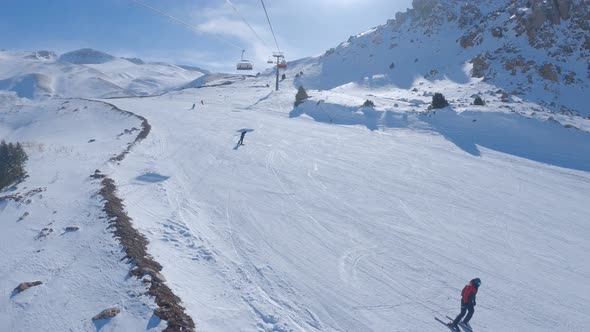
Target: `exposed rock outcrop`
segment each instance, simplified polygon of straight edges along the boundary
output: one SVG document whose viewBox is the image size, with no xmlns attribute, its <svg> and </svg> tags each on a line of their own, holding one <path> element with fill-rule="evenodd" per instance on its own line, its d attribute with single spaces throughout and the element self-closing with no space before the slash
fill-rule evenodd
<svg viewBox="0 0 590 332">
<path fill-rule="evenodd" d="M 114 317 L 119 314 L 121 310 L 119 308 L 115 307 L 111 308 L 109 308 L 104 310 L 92 318 L 93 321 L 108 319 Z"/>
<path fill-rule="evenodd" d="M 481 19 L 482 14 L 478 7 L 471 3 L 467 3 L 461 7 L 460 12 L 460 16 L 458 20 L 459 26 L 463 28 L 469 25 L 471 25 L 477 20 Z"/>
<path fill-rule="evenodd" d="M 531 5 L 531 13 L 525 21 L 525 25 L 527 33 L 530 39 L 534 40 L 540 30 L 546 23 L 554 25 L 560 24 L 562 20 L 567 20 L 570 16 L 570 12 L 572 5 L 572 0 L 532 0 Z"/>
<path fill-rule="evenodd" d="M 500 27 L 495 27 L 491 29 L 491 33 L 493 37 L 499 38 L 503 37 L 503 29 Z"/>
<path fill-rule="evenodd" d="M 472 46 L 479 45 L 483 41 L 482 32 L 480 29 L 476 29 L 469 32 L 462 36 L 459 40 L 460 45 L 464 48 L 474 47 Z"/>
<path fill-rule="evenodd" d="M 538 69 L 539 73 L 544 79 L 556 82 L 559 80 L 557 72 L 553 64 L 547 63 L 545 64 L 544 64 Z"/>
<path fill-rule="evenodd" d="M 420 15 L 430 15 L 437 4 L 439 0 L 413 0 L 412 2 L 412 6 L 415 11 Z"/>
<path fill-rule="evenodd" d="M 473 65 L 471 73 L 472 77 L 477 78 L 483 78 L 485 75 L 485 71 L 489 68 L 490 64 L 486 60 L 490 57 L 489 53 L 485 53 L 487 54 L 481 54 L 471 60 L 470 63 Z"/>
<path fill-rule="evenodd" d="M 23 282 L 18 285 L 14 290 L 15 293 L 19 293 L 32 287 L 34 287 L 43 284 L 43 282 L 41 281 L 35 281 L 33 282 Z"/>
</svg>

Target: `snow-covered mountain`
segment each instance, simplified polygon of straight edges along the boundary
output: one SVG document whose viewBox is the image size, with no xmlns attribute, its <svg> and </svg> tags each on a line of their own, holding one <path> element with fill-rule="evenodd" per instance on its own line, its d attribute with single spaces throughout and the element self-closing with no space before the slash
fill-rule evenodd
<svg viewBox="0 0 590 332">
<path fill-rule="evenodd" d="M 107 97 L 142 96 L 160 93 L 177 88 L 203 75 L 206 71 L 195 67 L 179 66 L 163 63 L 145 63 L 140 59 L 117 58 L 111 55 L 92 49 L 81 49 L 60 55 L 47 51 L 0 51 L 0 90 L 13 91 L 20 97 L 29 98 L 52 97 Z"/>
<path fill-rule="evenodd" d="M 117 58 L 109 54 L 99 51 L 91 49 L 86 48 L 68 52 L 59 56 L 58 61 L 68 63 L 85 65 L 86 64 L 101 64 L 113 61 Z"/>
<path fill-rule="evenodd" d="M 474 331 L 584 331 L 590 324 L 586 303 L 590 293 L 590 263 L 588 259 L 590 226 L 590 112 L 588 92 L 588 4 L 587 0 L 509 1 L 414 0 L 413 8 L 382 25 L 353 37 L 319 57 L 290 61 L 279 91 L 274 91 L 274 73 L 270 70 L 255 76 L 204 72 L 194 68 L 117 58 L 89 49 L 60 55 L 50 52 L 0 52 L 0 90 L 0 139 L 21 143 L 29 155 L 26 180 L 0 192 L 0 289 L 0 331 L 162 331 L 332 332 L 447 331 L 444 323 L 459 312 L 461 288 L 472 278 L 482 278 L 472 325 Z M 429 108 L 434 93 L 442 92 L 451 105 L 441 109 Z M 309 97 L 294 107 L 297 88 L 303 84 Z M 111 319 L 92 319 L 106 307 L 119 313 Z M 141 79 L 137 94 L 164 93 L 140 98 L 128 92 Z M 22 282 L 34 282 L 25 290 L 14 289 Z M 473 105 L 476 95 L 484 99 L 486 105 Z M 236 144 L 245 131 L 244 145 Z M 94 95 L 94 100 L 74 98 Z"/>
<path fill-rule="evenodd" d="M 412 9 L 398 14 L 386 24 L 352 37 L 337 47 L 328 50 L 323 56 L 294 63 L 293 74 L 302 69 L 306 74 L 299 80 L 307 87 L 317 89 L 331 89 L 351 82 L 372 87 L 388 86 L 405 89 L 421 88 L 417 85 L 421 78 L 433 83 L 439 81 L 450 81 L 460 85 L 482 81 L 497 88 L 489 97 L 499 97 L 504 94 L 536 103 L 548 111 L 557 113 L 590 115 L 590 5 L 586 0 L 561 0 L 557 1 L 535 0 L 491 1 L 414 0 Z M 468 94 L 482 93 L 473 88 Z"/>
</svg>

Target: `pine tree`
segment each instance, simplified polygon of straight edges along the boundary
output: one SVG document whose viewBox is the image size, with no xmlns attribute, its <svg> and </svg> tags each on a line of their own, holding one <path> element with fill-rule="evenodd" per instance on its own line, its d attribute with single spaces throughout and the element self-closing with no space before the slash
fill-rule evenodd
<svg viewBox="0 0 590 332">
<path fill-rule="evenodd" d="M 431 107 L 434 109 L 438 109 L 447 107 L 449 104 L 442 93 L 436 93 L 433 95 Z"/>
<path fill-rule="evenodd" d="M 300 86 L 296 95 L 296 99 L 294 104 L 295 106 L 296 107 L 300 105 L 305 100 L 309 98 L 309 97 L 306 91 L 303 87 L 304 86 Z"/>
<path fill-rule="evenodd" d="M 6 143 L 3 139 L 0 143 L 0 190 L 22 179 L 26 174 L 24 167 L 26 161 L 28 157 L 21 144 Z"/>
<path fill-rule="evenodd" d="M 1 189 L 6 185 L 7 179 L 5 174 L 7 174 L 8 164 L 8 147 L 5 141 L 3 139 L 0 143 L 0 189 Z"/>
</svg>

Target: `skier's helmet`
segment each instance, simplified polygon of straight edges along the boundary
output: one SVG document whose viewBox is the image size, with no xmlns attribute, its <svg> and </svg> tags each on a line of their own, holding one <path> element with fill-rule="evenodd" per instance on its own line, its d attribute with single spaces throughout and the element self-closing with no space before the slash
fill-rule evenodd
<svg viewBox="0 0 590 332">
<path fill-rule="evenodd" d="M 476 278 L 471 281 L 472 283 L 475 287 L 479 287 L 481 284 L 481 280 L 478 278 Z"/>
</svg>

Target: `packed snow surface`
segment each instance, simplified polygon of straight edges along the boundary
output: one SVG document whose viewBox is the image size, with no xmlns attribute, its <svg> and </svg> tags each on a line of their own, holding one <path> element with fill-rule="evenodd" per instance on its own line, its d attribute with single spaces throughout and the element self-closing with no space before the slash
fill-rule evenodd
<svg viewBox="0 0 590 332">
<path fill-rule="evenodd" d="M 502 109 L 494 99 L 485 107 L 466 106 L 425 113 L 427 97 L 400 89 L 366 89 L 355 84 L 328 91 L 308 91 L 312 98 L 295 110 L 293 106 L 295 91 L 287 82 L 279 93 L 262 87 L 273 78 L 262 76 L 215 87 L 189 89 L 153 98 L 112 100 L 117 106 L 149 118 L 154 130 L 113 174 L 130 215 L 150 240 L 150 252 L 162 263 L 171 288 L 181 296 L 198 329 L 205 331 L 430 331 L 447 330 L 433 318 L 457 315 L 461 289 L 472 277 L 482 279 L 472 326 L 479 331 L 582 331 L 590 322 L 584 308 L 589 292 L 590 263 L 584 256 L 588 250 L 590 187 L 588 132 L 571 128 L 532 113 L 527 103 L 513 104 L 514 110 Z M 455 104 L 468 93 L 452 82 L 436 84 Z M 375 109 L 358 107 L 369 96 L 376 104 Z M 587 119 L 573 118 L 578 127 L 587 128 Z M 247 130 L 243 146 L 236 145 L 241 131 Z"/>
<path fill-rule="evenodd" d="M 133 224 L 150 240 L 148 251 L 162 264 L 167 283 L 181 299 L 201 331 L 434 331 L 447 329 L 434 319 L 458 314 L 461 288 L 472 278 L 482 278 L 473 325 L 479 331 L 582 331 L 590 322 L 584 310 L 589 291 L 590 264 L 584 255 L 590 249 L 587 241 L 590 198 L 590 127 L 586 118 L 544 112 L 540 106 L 518 98 L 504 103 L 488 83 L 417 80 L 412 90 L 352 83 L 329 90 L 309 90 L 310 99 L 295 109 L 293 103 L 298 83 L 293 73 L 311 69 L 303 62 L 289 74 L 278 93 L 271 90 L 273 76 L 214 75 L 198 88 L 189 88 L 154 97 L 110 99 L 106 101 L 148 119 L 153 130 L 120 164 L 107 161 L 131 143 L 140 122 L 102 103 L 82 100 L 28 100 L 9 93 L 0 94 L 2 105 L 0 136 L 6 140 L 23 142 L 31 158 L 26 167 L 30 176 L 15 189 L 22 194 L 39 187 L 45 190 L 30 194 L 30 203 L 3 201 L 0 208 L 4 228 L 1 241 L 3 298 L 0 330 L 161 330 L 164 325 L 152 313 L 154 303 L 139 280 L 129 277 L 119 245 L 112 239 L 97 197 L 98 183 L 88 177 L 97 168 L 114 178 Z M 444 92 L 452 107 L 440 110 L 426 110 L 433 91 Z M 114 305 L 123 312 L 111 320 L 93 324 L 91 317 Z M 11 292 L 20 282 L 39 280 L 45 283 L 17 295 Z M 475 90 L 485 98 L 487 106 L 468 105 Z M 368 98 L 375 103 L 375 108 L 359 106 Z M 78 232 L 64 232 L 67 226 L 82 226 Z M 242 131 L 246 133 L 243 147 L 236 144 Z"/>
</svg>

